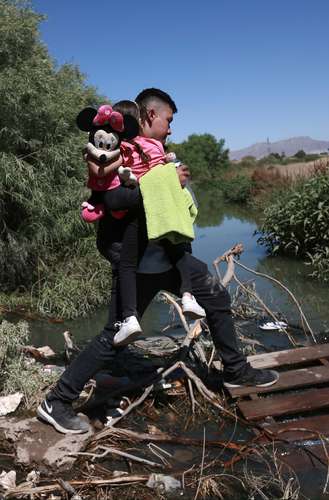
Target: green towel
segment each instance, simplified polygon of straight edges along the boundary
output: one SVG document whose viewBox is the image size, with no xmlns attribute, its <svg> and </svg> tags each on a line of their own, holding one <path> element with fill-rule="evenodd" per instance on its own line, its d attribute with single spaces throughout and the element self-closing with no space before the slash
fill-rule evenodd
<svg viewBox="0 0 329 500">
<path fill-rule="evenodd" d="M 174 244 L 193 240 L 194 236 L 193 223 L 197 214 L 197 209 L 190 193 L 187 189 L 181 187 L 174 163 L 170 163 L 165 165 L 160 165 L 153 168 L 140 179 L 140 185 L 146 217 L 147 230 L 149 240 L 157 240 L 165 238 L 169 239 Z"/>
</svg>

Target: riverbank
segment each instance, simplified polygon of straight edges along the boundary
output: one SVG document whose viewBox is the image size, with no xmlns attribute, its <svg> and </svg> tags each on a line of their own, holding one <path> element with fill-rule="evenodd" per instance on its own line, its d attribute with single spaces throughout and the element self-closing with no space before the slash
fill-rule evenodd
<svg viewBox="0 0 329 500">
<path fill-rule="evenodd" d="M 0 420 L 0 431 L 11 445 L 7 449 L 2 441 L 0 453 L 16 455 L 16 465 L 6 459 L 5 470 L 23 466 L 18 475 L 18 488 L 12 487 L 8 498 L 26 498 L 33 494 L 43 494 L 50 499 L 53 491 L 63 499 L 71 486 L 71 495 L 78 495 L 85 500 L 101 495 L 102 499 L 111 499 L 115 490 L 123 499 L 138 498 L 147 500 L 151 498 L 191 498 L 210 499 L 219 497 L 236 499 L 261 498 L 275 499 L 280 498 L 299 499 L 301 494 L 310 499 L 306 477 L 310 472 L 306 453 L 297 460 L 295 446 L 279 443 L 267 445 L 254 434 L 255 424 L 241 420 L 230 400 L 220 388 L 220 372 L 211 370 L 206 377 L 199 358 L 193 354 L 196 346 L 192 348 L 190 361 L 176 364 L 178 344 L 177 340 L 163 339 L 137 343 L 136 347 L 126 348 L 115 360 L 110 375 L 104 373 L 100 380 L 107 388 L 101 399 L 89 395 L 90 386 L 80 400 L 80 409 L 88 414 L 95 430 L 87 436 L 64 437 L 34 418 L 26 418 L 20 421 L 9 417 Z M 122 373 L 122 366 L 129 368 L 128 375 L 139 381 L 145 376 L 145 366 L 149 372 L 160 367 L 165 370 L 157 383 L 152 385 L 152 391 L 134 388 L 128 389 L 126 378 L 122 379 L 121 392 L 113 393 L 114 374 Z M 326 469 L 321 467 L 312 469 L 317 481 L 312 483 L 312 492 L 320 492 L 325 481 Z M 244 321 L 237 323 L 243 344 L 250 348 L 246 333 L 255 329 L 255 324 Z M 211 356 L 212 344 L 203 332 L 196 342 L 207 359 Z M 116 408 L 124 393 L 129 399 L 122 399 L 121 414 Z M 30 478 L 33 470 L 35 480 L 22 483 L 28 474 Z M 104 421 L 112 426 L 98 430 Z M 166 380 L 166 385 L 161 383 L 161 377 Z M 130 407 L 130 414 L 125 414 Z"/>
</svg>

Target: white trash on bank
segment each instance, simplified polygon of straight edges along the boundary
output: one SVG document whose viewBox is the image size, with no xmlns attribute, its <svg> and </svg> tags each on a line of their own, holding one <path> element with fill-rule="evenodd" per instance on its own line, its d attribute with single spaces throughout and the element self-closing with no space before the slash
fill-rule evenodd
<svg viewBox="0 0 329 500">
<path fill-rule="evenodd" d="M 287 323 L 286 323 L 282 321 L 277 321 L 273 322 L 269 322 L 259 325 L 259 328 L 263 330 L 280 330 L 288 327 Z"/>
<path fill-rule="evenodd" d="M 152 489 L 158 489 L 162 492 L 171 493 L 181 488 L 181 482 L 171 476 L 167 475 L 152 473 L 147 481 L 146 486 Z"/>
<path fill-rule="evenodd" d="M 0 416 L 4 416 L 15 411 L 19 405 L 23 397 L 22 393 L 17 392 L 11 395 L 0 397 Z"/>
<path fill-rule="evenodd" d="M 12 470 L 8 472 L 2 471 L 0 475 L 0 486 L 1 486 L 6 490 L 8 490 L 16 488 L 16 471 Z"/>
</svg>

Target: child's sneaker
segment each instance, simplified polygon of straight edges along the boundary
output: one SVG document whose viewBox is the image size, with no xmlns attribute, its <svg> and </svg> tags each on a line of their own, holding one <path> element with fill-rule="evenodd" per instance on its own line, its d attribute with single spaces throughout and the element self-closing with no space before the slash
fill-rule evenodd
<svg viewBox="0 0 329 500">
<path fill-rule="evenodd" d="M 85 222 L 90 223 L 96 222 L 98 220 L 104 217 L 105 213 L 104 206 L 103 204 L 98 204 L 94 206 L 87 202 L 83 202 L 81 206 L 82 208 L 81 213 L 81 217 Z"/>
<path fill-rule="evenodd" d="M 181 301 L 183 314 L 190 319 L 194 319 L 203 318 L 206 316 L 205 310 L 198 304 L 194 296 L 188 293 L 184 293 Z"/>
<path fill-rule="evenodd" d="M 125 319 L 120 325 L 120 329 L 115 335 L 113 341 L 113 346 L 123 346 L 128 344 L 132 342 L 138 338 L 142 332 L 140 324 L 135 316 L 130 316 Z"/>
</svg>

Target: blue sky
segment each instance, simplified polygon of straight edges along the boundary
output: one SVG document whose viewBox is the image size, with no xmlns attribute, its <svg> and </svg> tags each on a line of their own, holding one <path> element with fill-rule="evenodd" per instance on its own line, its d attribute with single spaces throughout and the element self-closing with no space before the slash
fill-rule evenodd
<svg viewBox="0 0 329 500">
<path fill-rule="evenodd" d="M 206 0 L 199 2 L 192 0 L 169 0 L 160 3 L 154 0 L 124 1 L 98 0 L 94 2 L 83 0 L 32 0 L 33 8 L 49 18 L 41 24 L 41 37 L 47 46 L 51 55 L 60 65 L 66 62 L 77 64 L 87 77 L 87 82 L 96 86 L 100 92 L 114 101 L 125 98 L 134 98 L 142 88 L 154 86 L 170 92 L 179 109 L 173 124 L 172 141 L 180 142 L 193 133 L 210 133 L 219 138 L 223 137 L 231 150 L 245 147 L 253 143 L 265 141 L 268 136 L 271 142 L 298 135 L 308 135 L 316 139 L 329 140 L 329 37 L 328 33 L 329 13 L 329 0 Z"/>
</svg>

